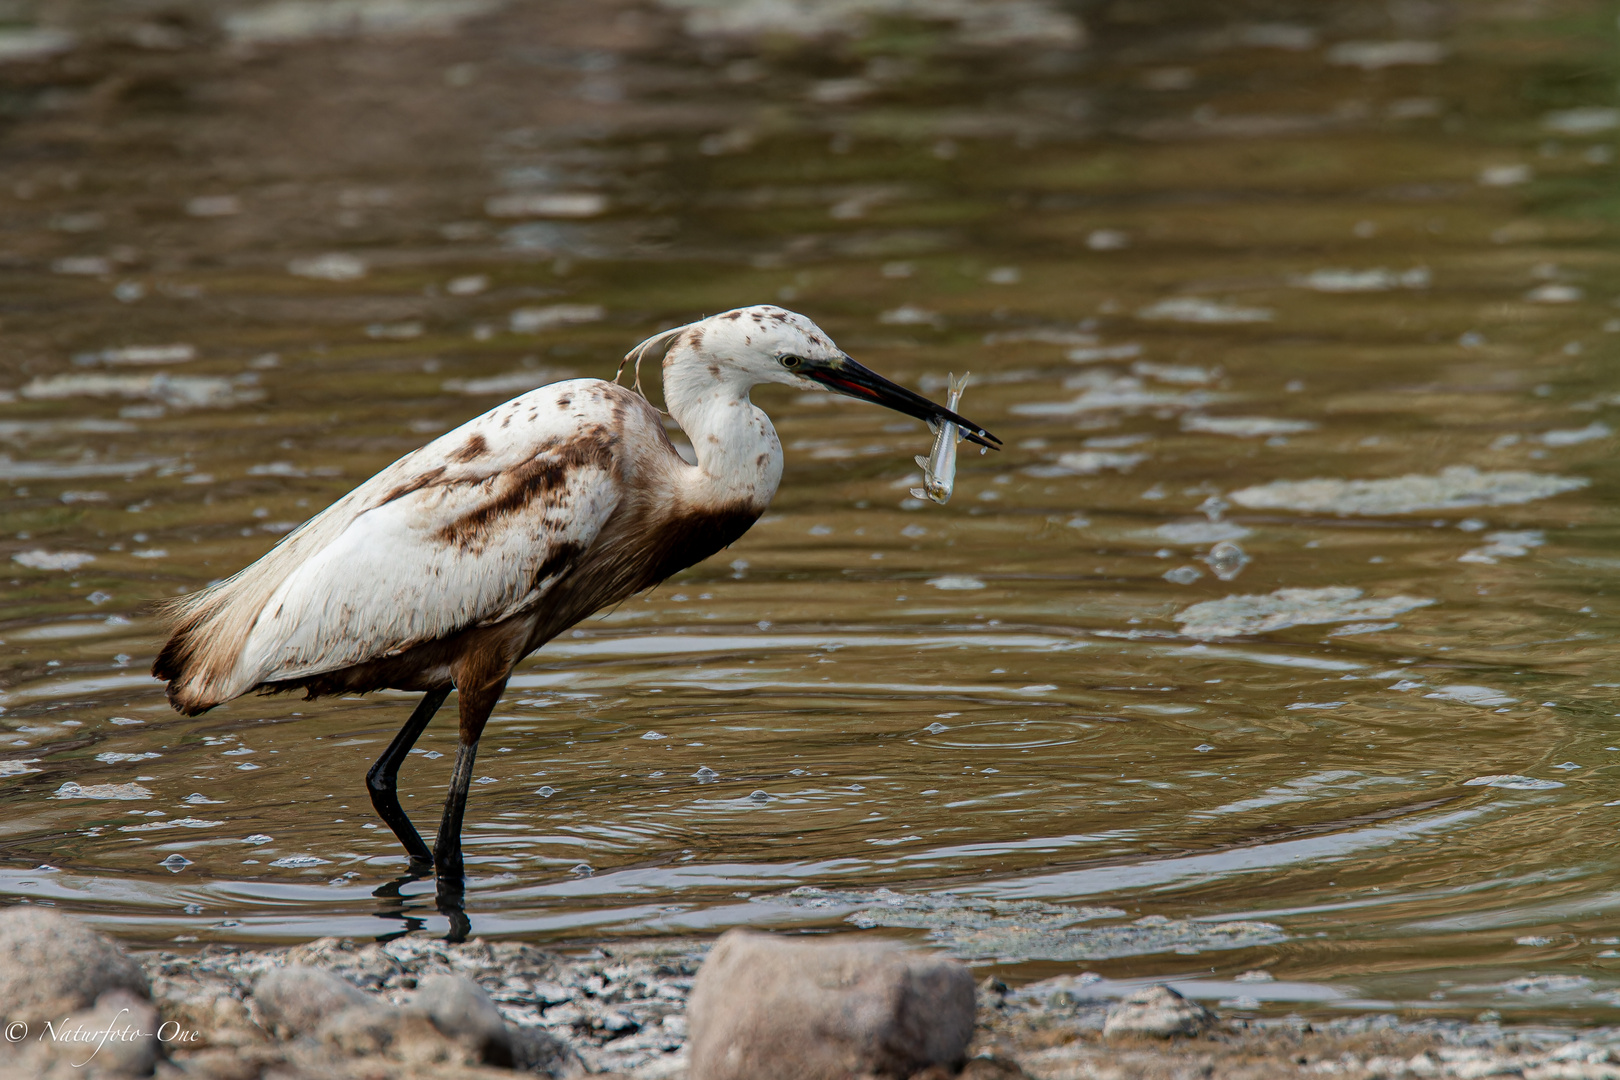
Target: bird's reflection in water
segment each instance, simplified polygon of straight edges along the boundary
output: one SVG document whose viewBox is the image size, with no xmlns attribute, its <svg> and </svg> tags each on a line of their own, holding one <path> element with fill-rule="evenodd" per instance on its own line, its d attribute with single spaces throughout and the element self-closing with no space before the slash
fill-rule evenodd
<svg viewBox="0 0 1620 1080">
<path fill-rule="evenodd" d="M 377 918 L 402 922 L 402 929 L 377 936 L 376 941 L 381 944 L 426 929 L 427 915 L 414 913 L 423 909 L 426 892 L 405 894 L 405 886 L 433 877 L 431 872 L 411 872 L 379 886 L 371 895 L 385 902 L 377 910 Z M 460 885 L 440 881 L 433 893 L 434 904 L 439 914 L 446 918 L 448 925 L 445 941 L 452 944 L 464 942 L 470 934 L 471 922 L 465 911 L 464 890 Z"/>
</svg>

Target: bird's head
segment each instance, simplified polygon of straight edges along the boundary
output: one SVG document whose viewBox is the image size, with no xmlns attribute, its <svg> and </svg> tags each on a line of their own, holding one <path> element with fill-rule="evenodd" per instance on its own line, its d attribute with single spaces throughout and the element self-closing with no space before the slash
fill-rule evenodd
<svg viewBox="0 0 1620 1080">
<path fill-rule="evenodd" d="M 625 360 L 640 360 L 640 355 L 669 341 L 671 346 L 663 361 L 666 396 L 678 383 L 705 378 L 745 384 L 780 383 L 808 390 L 832 391 L 877 404 L 933 424 L 944 419 L 956 424 L 964 437 L 979 445 L 999 449 L 1000 440 L 978 425 L 857 363 L 834 344 L 830 336 L 806 316 L 772 305 L 759 305 L 731 310 L 663 333 L 638 345 Z"/>
</svg>

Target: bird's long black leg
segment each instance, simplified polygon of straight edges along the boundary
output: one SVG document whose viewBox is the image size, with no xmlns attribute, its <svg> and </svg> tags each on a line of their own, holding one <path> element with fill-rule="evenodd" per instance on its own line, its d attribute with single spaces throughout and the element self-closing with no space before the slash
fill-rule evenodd
<svg viewBox="0 0 1620 1080">
<path fill-rule="evenodd" d="M 459 687 L 460 725 L 457 751 L 450 786 L 434 848 L 434 865 L 441 902 L 452 900 L 459 906 L 464 870 L 461 845 L 461 833 L 466 802 L 472 777 L 478 742 L 488 718 L 505 687 L 505 675 L 494 682 L 477 688 Z"/>
<path fill-rule="evenodd" d="M 448 696 L 449 687 L 427 691 L 407 722 L 368 772 L 367 785 L 374 808 L 409 853 L 412 872 L 424 873 L 433 865 L 433 855 L 400 805 L 396 788 L 398 771 L 412 747 Z"/>
</svg>

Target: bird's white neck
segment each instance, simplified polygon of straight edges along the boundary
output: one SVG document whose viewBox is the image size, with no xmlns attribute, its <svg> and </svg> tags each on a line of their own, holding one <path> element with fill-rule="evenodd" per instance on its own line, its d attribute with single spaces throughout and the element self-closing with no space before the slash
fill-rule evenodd
<svg viewBox="0 0 1620 1080">
<path fill-rule="evenodd" d="M 748 384 L 725 377 L 724 368 L 704 363 L 696 357 L 675 358 L 674 364 L 666 360 L 664 371 L 664 394 L 668 409 L 692 443 L 697 460 L 694 497 L 715 504 L 747 503 L 762 512 L 776 492 L 782 474 L 783 456 L 779 439 L 767 415 L 750 401 Z"/>
</svg>

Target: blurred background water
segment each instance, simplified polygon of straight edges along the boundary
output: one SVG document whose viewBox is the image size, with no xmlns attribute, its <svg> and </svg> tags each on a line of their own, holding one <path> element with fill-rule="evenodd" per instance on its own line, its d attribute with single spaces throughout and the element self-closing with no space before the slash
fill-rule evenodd
<svg viewBox="0 0 1620 1080">
<path fill-rule="evenodd" d="M 518 392 L 566 375 L 609 376 L 626 348 L 657 329 L 741 304 L 774 301 L 810 314 L 861 362 L 939 397 L 948 372 L 974 372 L 963 410 L 1007 441 L 1000 455 L 964 454 L 955 499 L 944 508 L 911 500 L 924 426 L 844 399 L 761 390 L 787 448 L 788 472 L 771 513 L 732 549 L 566 635 L 521 666 L 485 735 L 466 831 L 474 932 L 562 941 L 751 925 L 880 929 L 934 940 L 1012 979 L 1091 970 L 1111 981 L 1179 977 L 1235 1010 L 1378 1008 L 1605 1020 L 1620 1006 L 1620 696 L 1615 411 L 1620 410 L 1616 7 L 1599 1 L 987 0 L 665 0 L 663 4 L 452 0 L 10 3 L 0 7 L 0 560 L 0 895 L 56 905 L 141 943 L 242 943 L 443 928 L 426 882 L 378 899 L 405 859 L 366 803 L 362 774 L 409 712 L 409 697 L 243 699 L 188 721 L 146 673 L 162 632 L 148 605 L 233 572 L 381 465 Z M 440 723 L 401 776 L 408 809 L 430 827 L 447 780 L 453 727 Z"/>
</svg>

